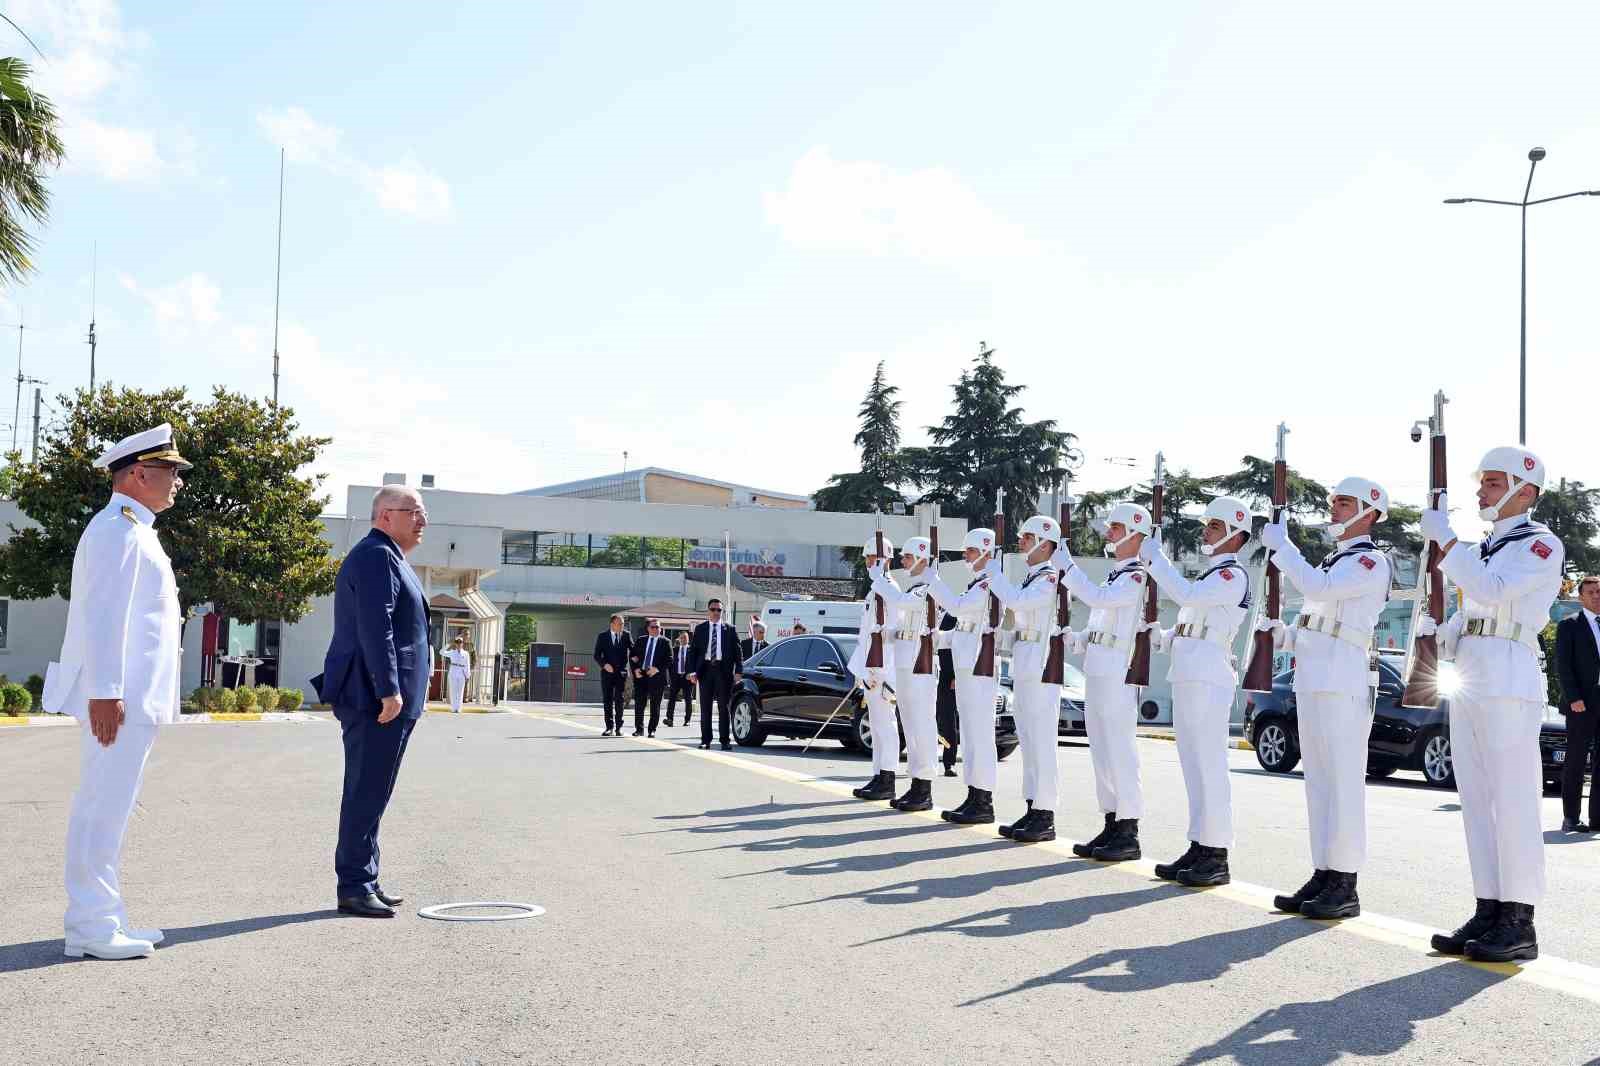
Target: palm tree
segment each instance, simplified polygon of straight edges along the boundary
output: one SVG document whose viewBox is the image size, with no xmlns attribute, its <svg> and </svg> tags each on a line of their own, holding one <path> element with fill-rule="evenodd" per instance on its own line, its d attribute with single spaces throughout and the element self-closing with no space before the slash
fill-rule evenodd
<svg viewBox="0 0 1600 1066">
<path fill-rule="evenodd" d="M 58 117 L 49 99 L 31 90 L 27 82 L 32 72 L 27 64 L 18 58 L 0 58 L 0 280 L 18 282 L 34 269 L 31 257 L 35 240 L 25 227 L 27 222 L 44 223 L 48 212 L 49 195 L 43 175 L 45 168 L 61 164 L 65 150 L 57 134 Z"/>
</svg>

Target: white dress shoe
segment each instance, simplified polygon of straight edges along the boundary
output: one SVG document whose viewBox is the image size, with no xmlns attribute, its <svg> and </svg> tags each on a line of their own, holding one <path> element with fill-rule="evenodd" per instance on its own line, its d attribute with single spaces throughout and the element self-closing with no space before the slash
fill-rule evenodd
<svg viewBox="0 0 1600 1066">
<path fill-rule="evenodd" d="M 121 932 L 130 939 L 146 941 L 153 945 L 158 945 L 165 940 L 163 930 L 152 928 L 148 929 L 126 928 Z"/>
<path fill-rule="evenodd" d="M 67 957 L 78 958 L 88 956 L 105 960 L 118 960 L 149 957 L 154 953 L 154 946 L 150 941 L 134 939 L 119 931 L 108 940 L 97 942 L 66 942 L 64 952 Z"/>
</svg>

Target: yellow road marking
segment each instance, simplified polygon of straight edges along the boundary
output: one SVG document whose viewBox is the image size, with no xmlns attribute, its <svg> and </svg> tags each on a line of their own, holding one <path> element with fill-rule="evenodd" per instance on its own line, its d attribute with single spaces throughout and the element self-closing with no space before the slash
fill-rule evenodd
<svg viewBox="0 0 1600 1066">
<path fill-rule="evenodd" d="M 1438 930 L 1418 923 L 1364 911 L 1360 917 L 1336 922 L 1339 929 L 1375 942 L 1400 947 L 1447 962 L 1479 968 L 1600 1005 L 1600 968 L 1543 954 L 1534 962 L 1505 964 L 1478 963 L 1468 959 L 1433 955 L 1429 937 Z M 658 739 L 629 737 L 632 742 L 665 749 L 838 796 L 851 797 L 851 788 L 846 785 L 719 751 L 701 750 Z M 1196 894 L 1218 897 L 1275 914 L 1272 888 L 1236 881 L 1226 886 L 1191 890 Z M 964 826 L 942 821 L 937 811 L 900 813 L 975 833 L 987 839 L 996 839 L 993 825 Z M 513 713 L 599 734 L 599 727 L 550 714 L 512 709 Z M 1154 880 L 1154 861 L 1139 861 L 1104 864 L 1105 868 Z M 1025 846 L 1031 849 L 1077 858 L 1070 849 L 1074 841 L 1059 839 Z"/>
</svg>

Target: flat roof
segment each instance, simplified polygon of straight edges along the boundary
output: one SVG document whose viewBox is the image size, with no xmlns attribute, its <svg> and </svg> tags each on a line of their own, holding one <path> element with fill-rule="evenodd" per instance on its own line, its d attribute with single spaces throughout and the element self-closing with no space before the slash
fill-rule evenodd
<svg viewBox="0 0 1600 1066">
<path fill-rule="evenodd" d="M 799 502 L 810 502 L 811 496 L 787 493 L 721 481 L 699 475 L 651 466 L 562 483 L 521 490 L 512 495 L 549 495 L 595 488 L 620 481 L 635 480 L 642 481 L 644 477 L 654 474 L 740 492 Z"/>
</svg>

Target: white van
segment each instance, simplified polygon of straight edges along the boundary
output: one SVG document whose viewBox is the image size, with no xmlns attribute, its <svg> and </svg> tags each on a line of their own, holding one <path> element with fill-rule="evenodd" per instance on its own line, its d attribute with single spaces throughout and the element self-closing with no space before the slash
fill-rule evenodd
<svg viewBox="0 0 1600 1066">
<path fill-rule="evenodd" d="M 859 601 L 776 600 L 768 603 L 761 614 L 767 629 L 767 640 L 772 641 L 792 635 L 796 621 L 802 623 L 809 633 L 856 634 L 859 630 L 862 606 Z"/>
</svg>

